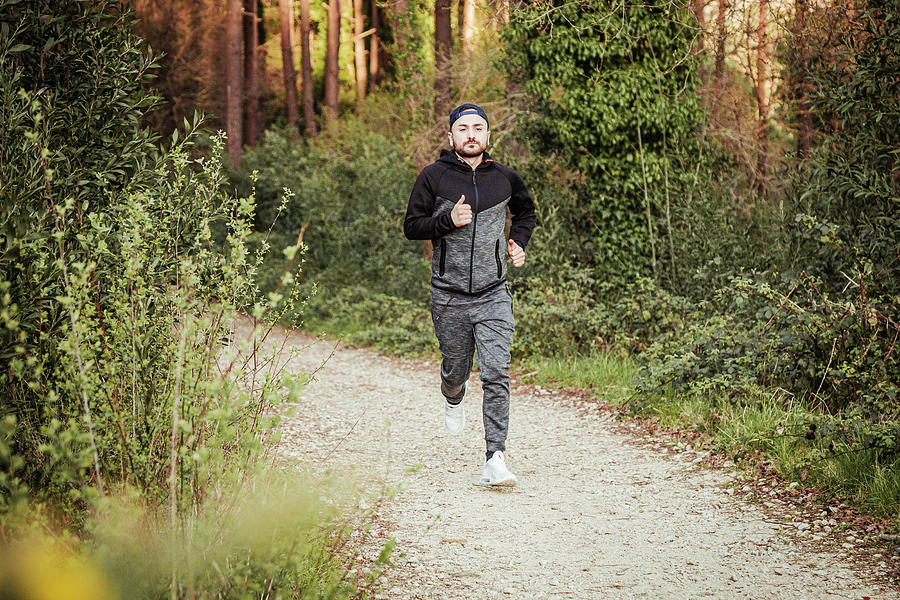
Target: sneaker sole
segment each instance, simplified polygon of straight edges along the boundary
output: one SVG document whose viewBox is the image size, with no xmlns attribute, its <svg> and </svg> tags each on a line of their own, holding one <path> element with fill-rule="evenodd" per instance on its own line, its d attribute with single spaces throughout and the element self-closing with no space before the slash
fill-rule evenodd
<svg viewBox="0 0 900 600">
<path fill-rule="evenodd" d="M 517 485 L 517 478 L 513 475 L 505 479 L 499 481 L 493 482 L 488 482 L 480 479 L 476 483 L 476 485 L 484 487 L 513 487 Z"/>
</svg>

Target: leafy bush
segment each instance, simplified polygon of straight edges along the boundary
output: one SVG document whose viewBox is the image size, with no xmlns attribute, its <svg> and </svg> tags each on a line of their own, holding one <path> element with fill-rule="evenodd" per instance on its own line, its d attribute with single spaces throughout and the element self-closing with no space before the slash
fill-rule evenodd
<svg viewBox="0 0 900 600">
<path fill-rule="evenodd" d="M 282 376 L 266 339 L 275 321 L 296 310 L 297 294 L 291 267 L 301 247 L 295 242 L 283 249 L 286 268 L 266 296 L 254 281 L 270 241 L 257 238 L 255 255 L 248 247 L 256 214 L 254 196 L 233 197 L 223 193 L 222 138 L 214 137 L 210 158 L 191 157 L 199 118 L 162 146 L 139 123 L 157 98 L 144 87 L 154 68 L 131 29 L 132 18 L 119 2 L 0 0 L 0 191 L 0 349 L 4 360 L 0 383 L 0 540 L 8 544 L 38 528 L 54 547 L 85 548 L 131 596 L 148 597 L 242 598 L 267 593 L 341 598 L 355 592 L 345 578 L 332 517 L 317 501 L 298 511 L 276 494 L 252 494 L 252 486 L 278 482 L 255 479 L 264 450 L 277 439 L 275 406 L 297 398 L 304 375 Z M 266 515 L 272 536 L 226 528 L 250 517 Z M 296 511 L 276 519 L 294 530 L 278 532 L 272 525 L 281 509 Z M 0 574 L 0 595 L 11 595 L 5 572 Z"/>
<path fill-rule="evenodd" d="M 690 177 L 691 170 L 679 168 L 681 157 L 688 157 L 692 167 L 696 160 L 694 136 L 701 122 L 696 70 L 689 50 L 693 33 L 688 11 L 667 1 L 636 4 L 582 0 L 528 5 L 513 12 L 509 25 L 503 32 L 511 78 L 522 84 L 530 103 L 525 130 L 539 152 L 556 154 L 567 166 L 583 177 L 574 214 L 562 216 L 580 239 L 581 255 L 565 255 L 567 261 L 587 258 L 587 264 L 598 269 L 603 278 L 622 282 L 658 267 L 657 262 L 663 251 L 657 229 L 673 234 L 669 219 L 671 198 L 679 197 Z"/>
<path fill-rule="evenodd" d="M 411 300 L 425 298 L 428 282 L 428 267 L 422 259 L 421 246 L 409 243 L 403 235 L 402 221 L 415 171 L 405 159 L 397 156 L 399 149 L 388 139 L 380 135 L 351 128 L 343 136 L 298 144 L 284 131 L 268 131 L 265 142 L 246 153 L 243 162 L 246 169 L 257 171 L 256 194 L 259 205 L 257 227 L 263 231 L 273 221 L 280 208 L 284 187 L 294 192 L 275 222 L 273 232 L 295 241 L 301 231 L 307 248 L 304 257 L 305 278 L 331 290 L 346 285 L 367 287 L 377 292 Z M 242 180 L 242 185 L 249 187 L 249 180 Z"/>
<path fill-rule="evenodd" d="M 782 389 L 785 403 L 798 403 L 817 413 L 834 416 L 821 420 L 812 419 L 814 433 L 830 448 L 873 449 L 885 456 L 900 455 L 900 411 L 897 404 L 900 361 L 893 350 L 899 333 L 896 299 L 867 295 L 866 285 L 837 300 L 822 290 L 821 283 L 804 274 L 793 282 L 784 277 L 780 283 L 758 278 L 737 278 L 723 291 L 718 310 L 705 317 L 694 313 L 682 337 L 665 342 L 656 342 L 641 358 L 644 365 L 637 388 L 651 394 L 673 389 L 741 402 L 761 389 Z"/>
<path fill-rule="evenodd" d="M 593 270 L 562 267 L 555 270 L 552 275 L 531 277 L 513 282 L 517 326 L 512 353 L 518 356 L 549 356 L 572 355 L 589 352 L 594 349 L 640 352 L 652 341 L 679 336 L 685 326 L 689 304 L 684 298 L 670 294 L 646 278 L 640 278 L 620 287 L 607 281 L 595 281 Z"/>
<path fill-rule="evenodd" d="M 798 219 L 794 234 L 793 270 L 804 270 L 821 278 L 830 289 L 841 289 L 848 284 L 847 276 L 860 271 L 881 274 L 872 284 L 886 294 L 900 294 L 900 256 L 896 234 L 900 227 L 900 163 L 897 158 L 900 147 L 900 103 L 896 83 L 900 68 L 900 1 L 868 2 L 864 12 L 846 24 L 838 55 L 853 58 L 826 63 L 811 75 L 816 80 L 814 107 L 834 125 L 831 133 L 815 150 L 811 158 L 797 174 L 795 189 Z M 815 48 L 818 53 L 833 52 L 832 48 Z"/>
</svg>

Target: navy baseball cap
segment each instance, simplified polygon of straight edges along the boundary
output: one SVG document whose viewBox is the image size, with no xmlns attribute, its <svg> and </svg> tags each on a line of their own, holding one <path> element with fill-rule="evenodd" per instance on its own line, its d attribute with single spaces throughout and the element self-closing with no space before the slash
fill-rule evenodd
<svg viewBox="0 0 900 600">
<path fill-rule="evenodd" d="M 457 106 L 450 114 L 449 119 L 449 123 L 451 130 L 455 121 L 464 115 L 475 114 L 480 116 L 485 119 L 489 126 L 489 120 L 484 110 L 478 105 L 468 103 Z"/>
</svg>

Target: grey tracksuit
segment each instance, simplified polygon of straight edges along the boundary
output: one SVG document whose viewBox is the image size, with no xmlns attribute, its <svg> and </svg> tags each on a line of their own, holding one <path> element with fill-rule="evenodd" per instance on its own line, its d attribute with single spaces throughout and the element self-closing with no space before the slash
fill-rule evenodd
<svg viewBox="0 0 900 600">
<path fill-rule="evenodd" d="M 451 151 L 444 150 L 438 161 L 422 170 L 412 190 L 404 223 L 405 234 L 410 239 L 431 239 L 434 246 L 432 265 L 432 316 L 443 359 L 441 370 L 442 392 L 451 401 L 461 398 L 464 385 L 470 374 L 475 349 L 484 391 L 483 412 L 487 452 L 505 449 L 509 417 L 509 375 L 510 348 L 514 326 L 511 297 L 506 282 L 506 236 L 504 232 L 508 207 L 513 218 L 508 237 L 525 249 L 535 224 L 534 204 L 519 176 L 512 170 L 496 163 L 485 153 L 482 163 L 474 170 Z M 473 222 L 463 227 L 454 227 L 449 213 L 462 194 L 473 209 Z"/>
</svg>

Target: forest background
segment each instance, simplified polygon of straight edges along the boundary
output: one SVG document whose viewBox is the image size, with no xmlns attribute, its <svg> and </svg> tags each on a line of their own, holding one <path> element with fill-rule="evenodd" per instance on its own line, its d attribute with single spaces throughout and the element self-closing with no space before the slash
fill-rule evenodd
<svg viewBox="0 0 900 600">
<path fill-rule="evenodd" d="M 347 540 L 359 521 L 345 511 L 345 491 L 268 468 L 267 450 L 276 439 L 272 408 L 297 395 L 307 376 L 280 376 L 263 343 L 275 323 L 296 326 L 399 354 L 435 352 L 427 301 L 430 246 L 405 240 L 401 223 L 412 181 L 445 143 L 446 115 L 460 101 L 478 102 L 491 118 L 493 156 L 518 170 L 535 197 L 540 225 L 528 246 L 526 266 L 510 275 L 518 323 L 513 352 L 525 380 L 587 388 L 599 398 L 754 468 L 773 470 L 823 501 L 848 501 L 897 528 L 900 504 L 899 297 L 900 286 L 900 4 L 895 0 L 758 0 L 491 2 L 472 0 L 310 3 L 306 0 L 0 1 L 2 254 L 3 386 L 0 464 L 4 540 L 25 539 L 98 567 L 115 584 L 151 597 L 244 597 L 262 589 L 307 590 L 326 598 L 370 593 L 378 572 L 347 577 L 355 556 Z M 247 549 L 252 523 L 281 519 L 287 509 L 307 535 Z M 235 349 L 232 323 L 240 312 L 258 319 L 256 343 Z M 0 573 L 0 585 L 20 585 L 23 569 Z M 229 568 L 226 575 L 209 567 L 210 547 Z M 295 491 L 274 497 L 250 492 L 276 488 Z"/>
</svg>

